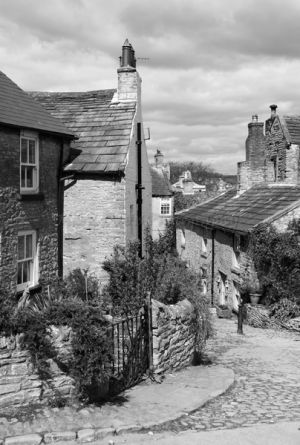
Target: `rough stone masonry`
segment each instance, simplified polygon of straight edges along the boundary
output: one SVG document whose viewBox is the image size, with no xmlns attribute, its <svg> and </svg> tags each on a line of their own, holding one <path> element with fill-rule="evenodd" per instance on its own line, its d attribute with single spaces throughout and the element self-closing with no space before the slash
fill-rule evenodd
<svg viewBox="0 0 300 445">
<path fill-rule="evenodd" d="M 158 374 L 180 369 L 191 364 L 194 356 L 195 340 L 195 311 L 193 305 L 186 299 L 179 302 L 175 305 L 167 305 L 155 300 L 152 301 L 152 315 L 153 337 L 153 360 L 154 372 Z"/>
</svg>

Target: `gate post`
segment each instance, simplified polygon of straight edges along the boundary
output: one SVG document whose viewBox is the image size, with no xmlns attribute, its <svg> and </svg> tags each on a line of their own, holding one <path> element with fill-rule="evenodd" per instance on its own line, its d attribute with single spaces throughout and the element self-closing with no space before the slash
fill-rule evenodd
<svg viewBox="0 0 300 445">
<path fill-rule="evenodd" d="M 153 341 L 152 320 L 152 303 L 151 292 L 148 292 L 147 295 L 146 303 L 147 313 L 147 320 L 148 340 L 148 351 L 149 371 L 150 375 L 153 374 Z"/>
</svg>

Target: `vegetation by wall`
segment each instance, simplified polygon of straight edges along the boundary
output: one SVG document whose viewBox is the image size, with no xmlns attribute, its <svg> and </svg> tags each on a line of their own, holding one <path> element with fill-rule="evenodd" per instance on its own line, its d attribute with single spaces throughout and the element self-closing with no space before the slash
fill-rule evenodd
<svg viewBox="0 0 300 445">
<path fill-rule="evenodd" d="M 272 226 L 263 226 L 255 229 L 251 236 L 249 249 L 249 253 L 253 261 L 263 292 L 263 300 L 267 305 L 271 307 L 271 315 L 277 316 L 282 320 L 297 316 L 300 312 L 300 298 L 299 294 L 300 282 L 300 249 L 296 235 L 298 229 L 298 225 L 295 221 L 291 223 L 288 231 L 282 233 L 278 231 Z"/>
</svg>

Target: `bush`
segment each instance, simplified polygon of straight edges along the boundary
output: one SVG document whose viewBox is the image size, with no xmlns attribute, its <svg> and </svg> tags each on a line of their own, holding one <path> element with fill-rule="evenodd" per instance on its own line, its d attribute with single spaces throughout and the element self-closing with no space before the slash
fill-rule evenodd
<svg viewBox="0 0 300 445">
<path fill-rule="evenodd" d="M 173 240 L 173 226 L 169 225 L 166 234 L 161 236 L 155 242 L 148 231 L 146 238 L 146 254 L 144 258 L 139 258 L 139 243 L 130 243 L 126 248 L 117 246 L 112 257 L 104 263 L 103 267 L 110 275 L 109 283 L 104 290 L 107 299 L 111 301 L 114 315 L 127 317 L 137 312 L 142 307 L 149 292 L 153 298 L 167 304 L 174 304 L 186 298 L 195 306 L 198 340 L 197 338 L 197 348 L 202 348 L 205 340 L 211 331 L 211 319 L 208 300 L 201 294 L 200 277 L 195 273 L 186 267 L 185 263 L 178 256 L 170 240 Z"/>
<path fill-rule="evenodd" d="M 254 230 L 251 236 L 249 248 L 249 252 L 254 264 L 259 280 L 263 287 L 265 302 L 269 305 L 273 307 L 273 312 L 275 317 L 278 310 L 278 316 L 282 317 L 284 313 L 289 313 L 288 307 L 300 306 L 300 296 L 299 292 L 300 284 L 300 249 L 296 238 L 293 231 L 288 231 L 284 233 L 280 233 L 272 226 L 263 226 Z M 287 301 L 290 301 L 290 306 L 287 306 Z"/>
<path fill-rule="evenodd" d="M 78 396 L 83 400 L 91 401 L 95 400 L 96 389 L 100 387 L 108 378 L 110 374 L 110 364 L 112 348 L 108 322 L 104 319 L 101 307 L 97 298 L 98 292 L 94 278 L 88 279 L 88 284 L 93 283 L 86 295 L 85 280 L 85 275 L 77 269 L 70 274 L 65 280 L 58 279 L 42 292 L 32 295 L 24 293 L 20 300 L 19 304 L 13 304 L 11 299 L 6 297 L 4 293 L 0 293 L 0 299 L 2 304 L 1 321 L 1 332 L 5 334 L 23 334 L 23 346 L 28 349 L 41 379 L 46 380 L 52 378 L 49 366 L 49 359 L 53 359 L 58 365 L 74 379 Z M 52 325 L 57 326 L 67 326 L 71 328 L 72 334 L 71 339 L 72 359 L 66 363 L 62 364 L 59 358 L 58 353 L 53 346 L 49 333 Z M 85 301 L 87 295 L 89 300 Z"/>
<path fill-rule="evenodd" d="M 288 321 L 289 319 L 297 317 L 300 315 L 300 308 L 298 304 L 286 298 L 282 298 L 279 302 L 276 303 L 271 306 L 270 316 L 272 316 L 278 320 L 282 322 Z"/>
</svg>

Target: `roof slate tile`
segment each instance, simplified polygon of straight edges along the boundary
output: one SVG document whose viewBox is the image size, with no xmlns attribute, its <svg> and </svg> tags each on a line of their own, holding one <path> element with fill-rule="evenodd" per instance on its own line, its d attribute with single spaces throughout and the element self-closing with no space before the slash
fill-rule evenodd
<svg viewBox="0 0 300 445">
<path fill-rule="evenodd" d="M 126 163 L 136 106 L 136 102 L 125 103 L 111 102 L 116 91 L 111 89 L 86 92 L 72 93 L 60 93 L 32 92 L 31 95 L 51 113 L 56 117 L 62 120 L 68 128 L 72 129 L 78 138 L 73 144 L 73 148 L 82 152 L 64 169 L 69 172 L 87 172 L 110 173 L 124 172 Z M 93 156 L 88 159 L 87 155 Z"/>
<path fill-rule="evenodd" d="M 262 223 L 268 219 L 279 215 L 285 212 L 292 205 L 300 204 L 300 186 L 282 185 L 270 185 L 264 184 L 253 187 L 240 195 L 236 195 L 236 191 L 232 190 L 215 198 L 197 206 L 177 214 L 175 218 L 182 220 L 213 227 L 217 227 L 231 231 L 244 233 L 248 232 L 257 225 Z"/>
<path fill-rule="evenodd" d="M 173 194 L 170 183 L 165 172 L 161 169 L 156 167 L 151 166 L 152 186 L 152 196 L 172 196 Z"/>
<path fill-rule="evenodd" d="M 20 88 L 2 72 L 0 70 L 0 121 L 1 123 L 15 126 L 23 128 L 27 128 L 37 130 L 63 135 L 69 138 L 73 138 L 73 134 L 60 120 L 55 118 L 25 92 Z"/>
</svg>

